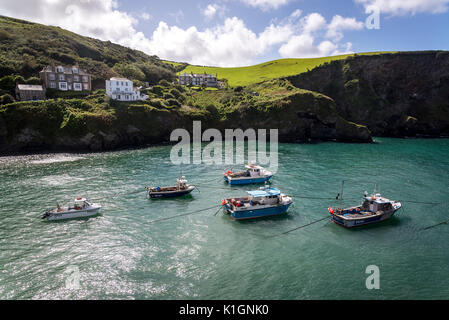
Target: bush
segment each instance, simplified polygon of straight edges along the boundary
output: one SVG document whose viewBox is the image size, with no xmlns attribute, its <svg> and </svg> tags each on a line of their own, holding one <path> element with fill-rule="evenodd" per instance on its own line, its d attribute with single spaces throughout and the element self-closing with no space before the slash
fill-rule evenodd
<svg viewBox="0 0 449 320">
<path fill-rule="evenodd" d="M 168 99 L 167 101 L 166 99 L 166 104 L 169 106 L 180 106 L 180 103 L 175 99 Z"/>
<path fill-rule="evenodd" d="M 155 94 L 159 96 L 161 96 L 163 93 L 163 88 L 160 86 L 153 86 L 152 91 Z"/>
<path fill-rule="evenodd" d="M 161 108 L 165 107 L 165 106 L 161 100 L 159 99 L 151 99 L 149 104 L 154 107 L 159 108 Z"/>
<path fill-rule="evenodd" d="M 54 99 L 58 98 L 67 99 L 82 98 L 86 97 L 91 93 L 87 91 L 60 91 L 56 89 L 47 88 L 46 91 L 46 97 L 49 99 Z"/>
<path fill-rule="evenodd" d="M 167 100 L 172 99 L 176 99 L 176 97 L 169 93 L 165 93 L 163 96 L 163 99 Z"/>
<path fill-rule="evenodd" d="M 159 85 L 162 86 L 166 87 L 170 87 L 171 85 L 167 80 L 163 79 L 164 80 L 159 81 Z"/>
<path fill-rule="evenodd" d="M 5 94 L 1 96 L 0 97 L 0 105 L 2 105 L 11 103 L 15 102 L 15 100 L 13 96 L 9 94 Z"/>
<path fill-rule="evenodd" d="M 173 88 L 174 89 L 172 89 L 168 92 L 177 99 L 182 95 L 178 90 Z"/>
</svg>

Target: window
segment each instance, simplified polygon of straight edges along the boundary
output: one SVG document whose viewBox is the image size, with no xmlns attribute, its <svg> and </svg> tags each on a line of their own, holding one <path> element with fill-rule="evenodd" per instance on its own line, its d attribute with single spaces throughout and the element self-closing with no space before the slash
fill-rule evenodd
<svg viewBox="0 0 449 320">
<path fill-rule="evenodd" d="M 50 82 L 50 88 L 54 88 L 52 89 L 56 88 L 56 83 L 54 82 Z"/>
<path fill-rule="evenodd" d="M 79 81 L 79 76 L 75 75 L 74 77 L 74 81 L 77 82 Z"/>
<path fill-rule="evenodd" d="M 60 76 L 59 74 L 59 81 L 64 81 L 65 80 L 65 76 L 61 74 Z"/>
<path fill-rule="evenodd" d="M 55 78 L 55 74 L 51 73 L 50 75 L 49 73 L 49 80 L 53 81 L 57 78 Z"/>
<path fill-rule="evenodd" d="M 82 89 L 81 83 L 74 83 L 73 87 L 74 85 L 74 90 L 77 91 L 81 91 Z"/>
<path fill-rule="evenodd" d="M 59 89 L 62 90 L 66 91 L 67 89 L 67 83 L 65 82 L 60 82 L 59 85 Z"/>
<path fill-rule="evenodd" d="M 64 68 L 61 66 L 60 65 L 57 69 L 57 72 L 64 72 Z"/>
<path fill-rule="evenodd" d="M 83 76 L 82 79 L 83 82 L 87 82 L 88 81 L 87 76 Z"/>
<path fill-rule="evenodd" d="M 121 96 L 119 95 L 117 95 L 117 99 L 120 100 L 121 98 Z"/>
<path fill-rule="evenodd" d="M 83 86 L 84 90 L 89 90 L 89 85 L 86 83 L 84 83 Z"/>
<path fill-rule="evenodd" d="M 78 68 L 73 68 L 73 73 L 79 74 L 78 73 Z"/>
</svg>

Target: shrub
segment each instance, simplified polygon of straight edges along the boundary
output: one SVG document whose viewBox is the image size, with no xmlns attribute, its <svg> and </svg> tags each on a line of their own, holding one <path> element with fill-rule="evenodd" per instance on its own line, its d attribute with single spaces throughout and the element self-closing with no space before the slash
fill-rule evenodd
<svg viewBox="0 0 449 320">
<path fill-rule="evenodd" d="M 174 88 L 170 90 L 169 93 L 177 99 L 182 95 L 177 89 Z"/>
<path fill-rule="evenodd" d="M 15 102 L 15 100 L 13 96 L 9 94 L 5 94 L 1 96 L 0 97 L 0 105 L 7 104 Z"/>
<path fill-rule="evenodd" d="M 176 97 L 169 93 L 165 93 L 163 96 L 163 99 L 167 100 L 172 99 L 176 99 Z"/>
<path fill-rule="evenodd" d="M 163 92 L 163 88 L 160 86 L 153 86 L 152 91 L 155 94 L 159 96 L 161 96 Z"/>
<path fill-rule="evenodd" d="M 167 80 L 163 79 L 164 80 L 159 81 L 159 85 L 162 86 L 166 87 L 170 87 L 171 85 Z"/>
<path fill-rule="evenodd" d="M 180 103 L 175 99 L 168 99 L 167 101 L 166 99 L 166 104 L 169 106 L 180 106 Z"/>
</svg>

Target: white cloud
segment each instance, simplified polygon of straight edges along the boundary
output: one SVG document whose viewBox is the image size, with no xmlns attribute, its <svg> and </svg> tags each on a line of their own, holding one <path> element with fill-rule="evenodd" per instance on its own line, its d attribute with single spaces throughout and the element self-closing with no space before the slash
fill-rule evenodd
<svg viewBox="0 0 449 320">
<path fill-rule="evenodd" d="M 339 15 L 335 15 L 332 20 L 330 24 L 328 26 L 327 37 L 332 38 L 337 41 L 341 40 L 343 38 L 343 34 L 342 31 L 347 30 L 360 30 L 364 28 L 364 23 L 356 20 L 355 18 L 345 18 Z"/>
<path fill-rule="evenodd" d="M 297 18 L 302 15 L 302 10 L 298 9 L 293 12 L 292 13 L 290 16 L 290 17 L 295 18 Z"/>
<path fill-rule="evenodd" d="M 370 6 L 375 6 L 380 9 L 381 13 L 386 13 L 394 15 L 403 15 L 410 14 L 414 15 L 418 13 L 431 13 L 433 14 L 447 12 L 449 8 L 449 0 L 354 0 L 355 2 L 363 4 L 366 8 Z"/>
<path fill-rule="evenodd" d="M 326 24 L 326 20 L 325 19 L 321 14 L 317 13 L 312 13 L 307 16 L 301 19 L 303 30 L 306 33 L 311 33 L 319 30 L 325 28 Z"/>
<path fill-rule="evenodd" d="M 253 7 L 257 7 L 265 11 L 271 9 L 276 9 L 286 4 L 292 0 L 239 0 Z"/>
<path fill-rule="evenodd" d="M 334 16 L 329 24 L 328 24 L 323 16 L 318 13 L 312 13 L 301 19 L 299 27 L 301 32 L 289 38 L 287 42 L 281 45 L 278 51 L 282 57 L 299 58 L 307 58 L 327 56 L 348 53 L 352 53 L 352 43 L 340 44 L 339 42 L 343 37 L 343 31 L 348 30 L 363 30 L 364 24 L 353 18 L 345 18 L 338 15 Z M 316 41 L 317 37 L 322 37 L 323 31 L 326 31 L 325 37 L 329 40 Z"/>
<path fill-rule="evenodd" d="M 146 20 L 150 20 L 152 17 L 149 13 L 143 12 L 140 16 L 141 19 Z"/>
<path fill-rule="evenodd" d="M 167 59 L 177 61 L 186 61 L 193 64 L 221 66 L 242 66 L 254 63 L 257 56 L 267 51 L 271 46 L 285 42 L 292 33 L 292 31 L 289 26 L 276 26 L 272 24 L 259 34 L 254 33 L 253 31 L 247 28 L 243 21 L 235 17 L 225 19 L 224 24 L 218 26 L 213 28 L 208 28 L 203 31 L 199 31 L 196 27 L 191 27 L 185 30 L 175 26 L 169 26 L 164 22 L 160 22 L 149 44 L 156 54 Z"/>
<path fill-rule="evenodd" d="M 203 13 L 207 18 L 211 19 L 216 14 L 217 10 L 217 5 L 214 5 L 210 4 L 205 8 L 207 9 L 204 9 Z"/>
<path fill-rule="evenodd" d="M 223 18 L 227 10 L 226 6 L 225 5 L 213 4 L 209 4 L 203 11 L 202 9 L 202 14 L 207 18 L 205 19 L 210 20 L 217 16 L 219 16 L 222 18 Z"/>
<path fill-rule="evenodd" d="M 337 50 L 337 45 L 330 41 L 323 41 L 317 46 L 314 44 L 315 38 L 308 34 L 302 34 L 293 37 L 285 44 L 280 47 L 279 52 L 282 57 L 290 57 L 292 58 L 296 57 L 307 58 L 327 56 L 336 54 Z"/>
</svg>

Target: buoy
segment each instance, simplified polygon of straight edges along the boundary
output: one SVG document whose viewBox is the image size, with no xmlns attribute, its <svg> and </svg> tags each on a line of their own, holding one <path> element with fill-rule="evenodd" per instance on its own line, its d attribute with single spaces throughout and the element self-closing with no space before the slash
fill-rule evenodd
<svg viewBox="0 0 449 320">
<path fill-rule="evenodd" d="M 226 200 L 223 199 L 222 201 L 222 205 L 225 205 L 226 204 Z"/>
<path fill-rule="evenodd" d="M 332 207 L 329 207 L 328 209 L 329 213 L 334 214 L 334 211 Z"/>
</svg>

